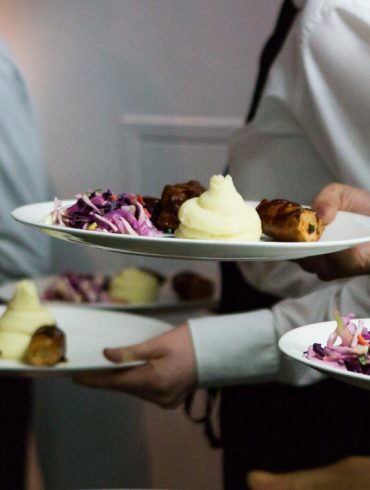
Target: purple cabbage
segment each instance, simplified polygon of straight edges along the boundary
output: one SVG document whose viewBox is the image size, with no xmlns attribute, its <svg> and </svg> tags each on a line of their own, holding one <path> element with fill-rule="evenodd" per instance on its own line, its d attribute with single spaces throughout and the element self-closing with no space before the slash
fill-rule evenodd
<svg viewBox="0 0 370 490">
<path fill-rule="evenodd" d="M 161 236 L 162 232 L 153 225 L 149 211 L 145 208 L 145 204 L 141 196 L 131 193 L 122 193 L 117 196 L 113 194 L 110 190 L 104 192 L 92 191 L 76 195 L 77 201 L 67 208 L 63 208 L 60 201 L 56 198 L 54 211 L 52 214 L 52 223 L 58 225 L 91 231 L 99 231 L 136 236 Z"/>
<path fill-rule="evenodd" d="M 370 357 L 369 353 L 370 345 L 370 332 L 365 326 L 363 320 L 354 320 L 354 315 L 350 313 L 342 318 L 337 311 L 335 315 L 337 325 L 335 330 L 331 333 L 325 346 L 319 343 L 314 343 L 308 347 L 307 351 L 304 353 L 307 358 L 332 363 L 336 363 L 341 367 L 343 367 L 352 372 L 360 373 L 370 375 Z"/>
<path fill-rule="evenodd" d="M 103 273 L 93 274 L 73 272 L 66 271 L 54 279 L 46 289 L 43 294 L 43 300 L 66 301 L 74 303 L 96 303 L 109 301 L 108 286 L 109 279 Z"/>
</svg>

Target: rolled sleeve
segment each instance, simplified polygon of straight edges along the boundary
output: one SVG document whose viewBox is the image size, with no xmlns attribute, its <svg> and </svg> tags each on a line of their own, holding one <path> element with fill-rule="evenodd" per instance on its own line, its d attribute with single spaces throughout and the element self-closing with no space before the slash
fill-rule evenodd
<svg viewBox="0 0 370 490">
<path fill-rule="evenodd" d="M 280 355 L 277 346 L 277 340 L 273 323 L 273 316 L 270 310 L 265 309 L 247 313 L 216 316 L 190 320 L 189 324 L 192 336 L 197 364 L 199 386 L 206 387 L 226 386 L 234 384 L 259 382 L 270 379 L 275 376 L 278 370 Z"/>
</svg>

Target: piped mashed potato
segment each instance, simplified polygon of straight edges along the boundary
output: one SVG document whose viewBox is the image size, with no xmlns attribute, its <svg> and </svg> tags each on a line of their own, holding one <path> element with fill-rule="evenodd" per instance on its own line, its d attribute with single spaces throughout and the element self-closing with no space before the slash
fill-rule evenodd
<svg viewBox="0 0 370 490">
<path fill-rule="evenodd" d="M 108 289 L 109 294 L 112 301 L 133 304 L 146 304 L 155 302 L 158 298 L 160 285 L 160 281 L 158 277 L 152 273 L 138 268 L 133 267 L 125 269 L 119 274 L 111 279 Z"/>
<path fill-rule="evenodd" d="M 236 190 L 231 176 L 214 175 L 210 180 L 209 189 L 196 198 L 190 199 L 183 203 L 179 210 L 179 216 L 180 224 L 178 228 L 175 232 L 175 236 L 179 238 L 214 240 L 241 241 L 259 241 L 262 233 L 261 221 L 254 207 L 246 203 L 240 194 Z"/>
<path fill-rule="evenodd" d="M 23 280 L 18 283 L 13 297 L 10 301 L 4 313 L 0 318 L 0 357 L 6 359 L 12 359 L 20 361 L 24 360 L 25 354 L 32 336 L 39 327 L 44 326 L 56 325 L 55 319 L 51 312 L 44 306 L 40 302 L 38 292 L 33 282 L 28 280 Z"/>
</svg>

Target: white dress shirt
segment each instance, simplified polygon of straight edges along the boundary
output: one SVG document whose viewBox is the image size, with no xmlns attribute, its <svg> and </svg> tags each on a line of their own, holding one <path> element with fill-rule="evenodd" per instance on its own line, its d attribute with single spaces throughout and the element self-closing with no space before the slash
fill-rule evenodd
<svg viewBox="0 0 370 490">
<path fill-rule="evenodd" d="M 295 4 L 301 9 L 289 34 L 282 51 L 273 65 L 255 120 L 239 131 L 232 138 L 229 157 L 230 171 L 237 189 L 248 200 L 284 198 L 308 205 L 320 189 L 328 183 L 335 181 L 370 189 L 370 140 L 369 136 L 370 108 L 370 0 L 296 0 Z M 278 381 L 300 385 L 312 383 L 323 376 L 282 356 L 277 347 L 278 338 L 290 329 L 306 324 L 333 319 L 333 311 L 336 307 L 344 314 L 351 312 L 360 317 L 370 316 L 370 277 L 365 276 L 325 283 L 300 269 L 298 265 L 288 262 L 244 262 L 239 264 L 245 277 L 256 289 L 273 294 L 282 299 L 272 308 L 239 314 L 190 320 L 190 324 L 197 364 L 200 386 L 214 386 L 265 381 Z"/>
<path fill-rule="evenodd" d="M 45 273 L 49 269 L 50 255 L 50 240 L 46 236 L 14 221 L 11 217 L 11 211 L 15 208 L 24 204 L 47 200 L 46 178 L 41 155 L 38 130 L 24 81 L 5 44 L 0 39 L 0 204 L 0 282 L 6 280 L 13 279 Z"/>
</svg>

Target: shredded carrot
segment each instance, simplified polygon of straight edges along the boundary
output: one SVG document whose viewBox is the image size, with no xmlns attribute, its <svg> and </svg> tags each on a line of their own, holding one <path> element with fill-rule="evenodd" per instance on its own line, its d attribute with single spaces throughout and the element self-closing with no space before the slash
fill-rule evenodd
<svg viewBox="0 0 370 490">
<path fill-rule="evenodd" d="M 360 345 L 369 345 L 369 344 L 364 338 L 362 335 L 358 335 L 358 341 Z"/>
<path fill-rule="evenodd" d="M 113 200 L 111 201 L 116 201 L 117 199 L 117 195 L 113 193 L 112 194 L 111 199 Z"/>
</svg>

